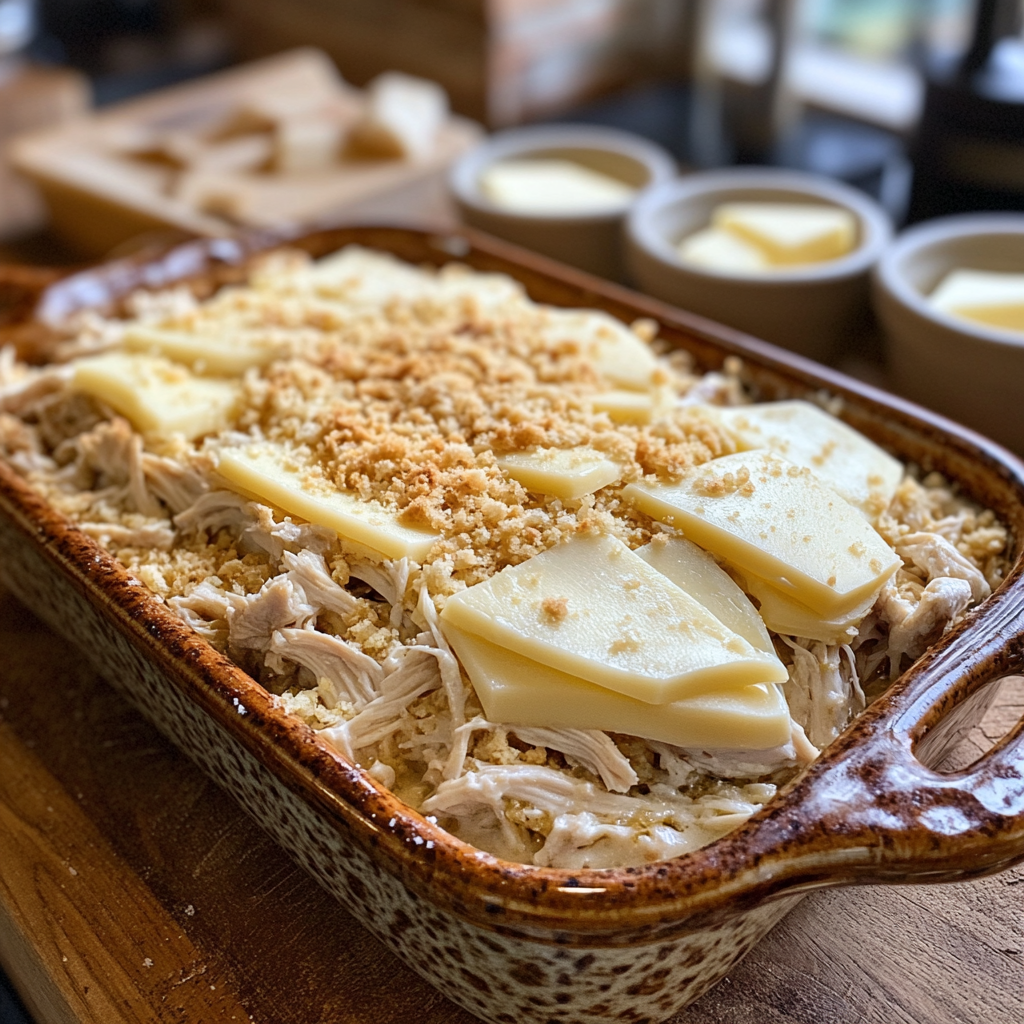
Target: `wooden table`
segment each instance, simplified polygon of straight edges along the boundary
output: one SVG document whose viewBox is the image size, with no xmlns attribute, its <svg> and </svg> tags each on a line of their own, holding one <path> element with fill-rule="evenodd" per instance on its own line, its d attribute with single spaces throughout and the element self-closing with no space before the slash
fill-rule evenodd
<svg viewBox="0 0 1024 1024">
<path fill-rule="evenodd" d="M 0 590 L 0 961 L 38 1024 L 117 1024 L 253 1022 L 261 1024 L 472 1024 L 473 1019 L 433 990 L 315 885 L 233 802 L 171 746 L 85 664 L 81 655 Z M 810 896 L 716 988 L 673 1020 L 680 1024 L 1024 1024 L 1024 867 L 971 884 L 827 891 Z M 960 766 L 970 762 L 1024 714 L 1024 680 L 1004 682 L 997 704 L 956 754 Z"/>
</svg>

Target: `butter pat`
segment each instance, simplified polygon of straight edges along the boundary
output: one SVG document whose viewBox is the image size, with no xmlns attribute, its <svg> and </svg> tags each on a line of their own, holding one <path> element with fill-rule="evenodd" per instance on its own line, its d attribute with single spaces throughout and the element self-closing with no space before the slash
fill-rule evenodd
<svg viewBox="0 0 1024 1024">
<path fill-rule="evenodd" d="M 513 212 L 547 215 L 600 213 L 620 208 L 631 202 L 637 190 L 620 179 L 602 173 L 571 160 L 538 158 L 500 161 L 489 166 L 481 173 L 478 182 L 481 193 L 496 205 Z"/>
<path fill-rule="evenodd" d="M 284 449 L 255 444 L 247 447 L 221 451 L 217 469 L 228 484 L 241 493 L 312 523 L 335 531 L 342 537 L 384 558 L 395 559 L 406 557 L 418 562 L 423 562 L 437 538 L 434 532 L 407 526 L 399 522 L 399 513 L 341 490 L 325 478 L 320 468 L 306 465 Z"/>
<path fill-rule="evenodd" d="M 798 466 L 807 467 L 872 520 L 888 507 L 903 476 L 903 467 L 899 461 L 852 428 L 809 402 L 795 400 L 731 408 L 714 408 L 713 414 L 733 436 L 740 450 L 767 448 Z"/>
<path fill-rule="evenodd" d="M 627 389 L 646 390 L 653 386 L 658 365 L 657 359 L 647 344 L 623 323 L 606 313 L 595 311 L 563 310 L 549 307 L 541 330 L 546 340 L 553 346 L 569 343 L 578 345 L 581 352 L 592 361 L 598 373 L 616 386 Z"/>
<path fill-rule="evenodd" d="M 708 227 L 686 237 L 678 245 L 678 254 L 685 262 L 709 269 L 731 273 L 759 273 L 771 270 L 771 264 L 762 251 L 756 246 L 728 230 L 717 227 Z"/>
<path fill-rule="evenodd" d="M 564 499 L 578 499 L 616 481 L 621 477 L 621 466 L 593 448 L 583 446 L 571 449 L 537 449 L 526 452 L 510 453 L 496 458 L 497 464 L 505 472 L 533 493 L 551 495 Z"/>
<path fill-rule="evenodd" d="M 135 324 L 127 327 L 123 336 L 123 346 L 130 351 L 154 353 L 188 366 L 197 372 L 238 377 L 251 367 L 262 367 L 271 361 L 276 353 L 276 347 L 270 344 L 248 340 L 240 336 L 223 335 L 211 336 Z"/>
<path fill-rule="evenodd" d="M 714 209 L 711 226 L 721 228 L 752 244 L 764 254 L 769 263 L 779 266 L 789 266 L 835 259 L 850 252 L 856 244 L 857 220 L 850 211 L 837 206 L 818 204 L 787 203 L 734 202 L 722 204 Z"/>
<path fill-rule="evenodd" d="M 239 398 L 239 385 L 232 381 L 197 377 L 184 367 L 159 356 L 137 353 L 111 352 L 74 361 L 73 387 L 106 403 L 131 422 L 139 433 L 166 436 L 180 434 L 190 440 L 227 427 Z"/>
<path fill-rule="evenodd" d="M 441 615 L 442 622 L 539 663 L 647 703 L 663 704 L 693 693 L 732 689 L 752 683 L 785 681 L 787 672 L 777 658 L 755 648 L 709 613 L 701 605 L 612 536 L 578 538 L 555 547 L 449 598 Z"/>
<path fill-rule="evenodd" d="M 1001 329 L 1024 332 L 1024 273 L 1005 273 L 959 269 L 948 274 L 930 296 L 930 303 L 940 311 Z"/>
<path fill-rule="evenodd" d="M 695 599 L 722 623 L 742 637 L 755 648 L 774 656 L 775 649 L 759 613 L 738 585 L 714 560 L 709 554 L 685 538 L 658 535 L 648 544 L 636 550 L 636 554 Z"/>
<path fill-rule="evenodd" d="M 791 727 L 788 708 L 779 688 L 773 684 L 754 684 L 735 689 L 695 695 L 665 704 L 652 705 L 565 674 L 443 623 L 444 633 L 473 684 L 488 720 L 503 724 L 557 728 L 578 728 L 617 732 L 685 747 L 763 750 L 789 743 Z"/>
<path fill-rule="evenodd" d="M 677 528 L 702 547 L 746 573 L 764 579 L 781 592 L 821 614 L 841 617 L 871 597 L 902 562 L 859 512 L 810 471 L 763 450 L 725 456 L 695 468 L 676 484 L 632 484 L 623 490 L 624 497 L 655 518 Z"/>
</svg>

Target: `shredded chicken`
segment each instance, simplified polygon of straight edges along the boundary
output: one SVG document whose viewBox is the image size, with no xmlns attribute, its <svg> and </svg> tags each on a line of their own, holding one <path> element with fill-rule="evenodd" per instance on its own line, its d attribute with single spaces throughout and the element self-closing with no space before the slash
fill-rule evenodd
<svg viewBox="0 0 1024 1024">
<path fill-rule="evenodd" d="M 276 253 L 254 269 L 249 287 L 230 287 L 201 302 L 183 288 L 133 296 L 130 313 L 142 323 L 255 344 L 274 358 L 240 377 L 240 410 L 229 431 L 197 441 L 143 438 L 109 408 L 69 386 L 71 366 L 29 367 L 0 350 L 0 451 L 46 498 L 113 553 L 196 631 L 279 695 L 284 707 L 379 782 L 481 849 L 524 862 L 568 868 L 642 864 L 695 849 L 735 828 L 838 735 L 865 704 L 864 685 L 895 676 L 996 588 L 1006 568 L 1007 533 L 992 514 L 961 500 L 941 478 L 905 478 L 876 528 L 904 562 L 843 646 L 778 636 L 790 678 L 782 687 L 792 716 L 791 742 L 765 750 L 689 749 L 617 733 L 492 722 L 441 631 L 438 614 L 450 597 L 587 529 L 614 535 L 634 550 L 663 529 L 623 500 L 622 487 L 645 478 L 679 479 L 689 468 L 733 451 L 736 442 L 695 406 L 744 403 L 739 360 L 728 360 L 723 372 L 695 375 L 685 352 L 662 357 L 656 375 L 667 410 L 650 424 L 619 424 L 593 411 L 592 397 L 610 386 L 567 324 L 588 320 L 532 304 L 509 279 L 449 269 L 437 275 L 352 249 L 313 267 L 302 253 Z M 293 517 L 232 490 L 216 470 L 222 448 L 254 439 L 310 453 L 336 485 L 400 513 L 402 523 L 435 531 L 439 539 L 424 562 L 376 559 L 328 529 Z M 576 500 L 533 494 L 499 468 L 494 453 L 591 445 L 621 466 L 622 480 Z M 58 359 L 118 348 L 125 323 L 87 313 L 69 330 Z M 655 337 L 657 324 L 632 327 L 646 341 Z"/>
<path fill-rule="evenodd" d="M 360 709 L 375 698 L 383 678 L 383 670 L 378 663 L 343 640 L 311 629 L 286 628 L 274 631 L 268 650 L 267 664 L 284 672 L 284 660 L 296 663 L 312 673 L 322 700 L 328 708 L 336 709 L 343 700 L 356 709 Z"/>
<path fill-rule="evenodd" d="M 803 728 L 810 743 L 819 748 L 826 746 L 843 731 L 853 715 L 864 708 L 865 701 L 852 652 L 848 646 L 827 645 L 822 642 L 781 637 L 792 652 L 793 660 L 785 688 L 787 700 L 794 720 Z"/>
<path fill-rule="evenodd" d="M 932 643 L 947 631 L 960 617 L 972 601 L 971 582 L 962 578 L 941 576 L 931 580 L 916 598 L 916 603 L 902 596 L 891 580 L 884 586 L 878 601 L 879 619 L 889 625 L 887 656 L 890 664 L 890 678 L 894 679 L 898 676 L 904 655 L 915 660 Z"/>
</svg>

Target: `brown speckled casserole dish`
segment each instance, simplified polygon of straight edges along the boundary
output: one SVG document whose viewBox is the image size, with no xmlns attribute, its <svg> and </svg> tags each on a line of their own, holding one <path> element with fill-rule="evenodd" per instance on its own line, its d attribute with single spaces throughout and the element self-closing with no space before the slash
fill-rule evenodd
<svg viewBox="0 0 1024 1024">
<path fill-rule="evenodd" d="M 662 1020 L 716 982 L 811 888 L 843 884 L 951 881 L 998 871 L 1024 858 L 1024 722 L 969 770 L 945 775 L 932 768 L 985 710 L 997 679 L 1024 670 L 1021 540 L 1024 536 L 1024 466 L 1007 452 L 962 428 L 789 354 L 657 303 L 473 235 L 440 237 L 399 229 L 349 229 L 318 233 L 296 243 L 316 256 L 355 242 L 416 262 L 441 263 L 455 257 L 479 270 L 506 272 L 524 283 L 532 298 L 556 305 L 599 307 L 626 320 L 655 317 L 665 338 L 689 350 L 702 370 L 719 369 L 730 354 L 743 357 L 747 387 L 764 400 L 826 392 L 843 399 L 843 419 L 908 462 L 943 473 L 979 504 L 994 511 L 1014 535 L 1013 568 L 998 591 L 917 662 L 801 776 L 737 831 L 694 853 L 641 868 L 567 871 L 504 862 L 450 837 L 345 761 L 239 668 L 212 649 L 99 546 L 48 506 L 0 461 L 0 570 L 11 589 L 70 639 L 175 743 L 226 788 L 315 878 L 418 972 L 470 1011 L 491 1022 Z M 48 284 L 45 274 L 6 281 L 9 310 L 1 341 L 45 359 L 48 322 L 75 308 L 113 303 L 133 289 L 189 278 L 206 290 L 242 276 L 246 257 L 273 240 L 195 242 L 153 259 L 111 265 Z"/>
</svg>

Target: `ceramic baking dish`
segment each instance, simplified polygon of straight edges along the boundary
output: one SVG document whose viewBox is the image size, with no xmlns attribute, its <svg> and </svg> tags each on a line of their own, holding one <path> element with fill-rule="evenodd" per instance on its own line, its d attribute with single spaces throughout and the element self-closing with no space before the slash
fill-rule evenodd
<svg viewBox="0 0 1024 1024">
<path fill-rule="evenodd" d="M 1021 539 L 1024 535 L 1024 466 L 1002 449 L 957 425 L 771 346 L 471 233 L 437 236 L 400 229 L 355 229 L 324 231 L 296 242 L 317 256 L 355 241 L 418 263 L 458 259 L 480 270 L 507 272 L 522 281 L 534 299 L 559 305 L 600 307 L 628 321 L 644 315 L 660 321 L 664 338 L 691 351 L 701 369 L 718 369 L 730 355 L 743 358 L 746 383 L 762 399 L 826 392 L 842 400 L 844 419 L 912 464 L 943 472 L 980 504 L 993 509 L 1013 532 L 1015 565 L 998 592 L 923 657 L 801 776 L 738 831 L 695 853 L 641 868 L 568 871 L 506 863 L 453 838 L 403 804 L 279 709 L 277 701 L 160 604 L 110 556 L 29 490 L 12 470 L 0 462 L 0 568 L 10 589 L 77 645 L 140 710 L 217 781 L 329 891 L 404 960 L 453 1000 L 490 1022 L 662 1021 L 717 981 L 810 889 L 834 885 L 959 880 L 991 873 L 1024 859 L 1024 722 L 969 770 L 945 775 L 934 767 L 989 705 L 995 680 L 1024 669 Z M 112 304 L 135 287 L 189 278 L 202 290 L 243 275 L 246 257 L 271 240 L 192 242 L 157 259 L 113 264 L 67 277 L 28 297 L 25 278 L 0 293 L 17 300 L 5 333 L 25 351 L 44 356 L 48 322 L 82 305 Z M 24 317 L 27 298 L 36 299 L 34 316 Z"/>
</svg>

